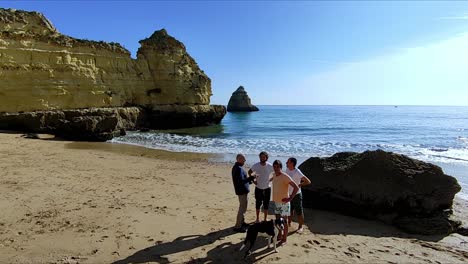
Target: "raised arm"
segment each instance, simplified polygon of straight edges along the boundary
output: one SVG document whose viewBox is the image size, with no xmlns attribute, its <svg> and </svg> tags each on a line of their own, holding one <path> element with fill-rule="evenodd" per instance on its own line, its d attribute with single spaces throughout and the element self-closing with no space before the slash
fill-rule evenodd
<svg viewBox="0 0 468 264">
<path fill-rule="evenodd" d="M 286 203 L 290 202 L 294 197 L 298 191 L 299 189 L 298 185 L 293 181 L 291 181 L 290 180 L 289 185 L 293 187 L 293 191 L 291 195 L 287 198 L 282 199 L 283 202 Z"/>
<path fill-rule="evenodd" d="M 301 179 L 301 181 L 299 187 L 305 186 L 311 184 L 311 181 L 305 176 L 304 175 Z"/>
</svg>

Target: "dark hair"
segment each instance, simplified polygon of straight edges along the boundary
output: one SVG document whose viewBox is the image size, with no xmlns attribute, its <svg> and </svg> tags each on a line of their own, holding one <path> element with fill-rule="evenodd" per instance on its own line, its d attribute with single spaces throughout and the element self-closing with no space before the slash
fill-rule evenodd
<svg viewBox="0 0 468 264">
<path fill-rule="evenodd" d="M 294 166 L 298 165 L 297 164 L 297 159 L 293 157 L 291 157 L 287 160 L 292 163 L 293 163 Z"/>
<path fill-rule="evenodd" d="M 237 154 L 236 156 L 236 160 L 240 158 L 240 157 L 244 157 L 244 158 L 246 157 L 242 154 Z"/>
<path fill-rule="evenodd" d="M 282 167 L 282 162 L 280 160 L 276 160 L 273 162 L 273 166 L 276 165 L 278 165 L 281 169 Z"/>
<path fill-rule="evenodd" d="M 268 158 L 269 156 L 267 152 L 265 151 L 261 151 L 263 152 L 260 152 L 259 156 L 264 155 Z"/>
</svg>

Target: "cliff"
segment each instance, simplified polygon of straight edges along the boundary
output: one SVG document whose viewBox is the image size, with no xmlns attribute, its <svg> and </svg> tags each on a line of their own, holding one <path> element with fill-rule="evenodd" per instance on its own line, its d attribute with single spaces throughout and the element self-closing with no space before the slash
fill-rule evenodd
<svg viewBox="0 0 468 264">
<path fill-rule="evenodd" d="M 59 33 L 48 19 L 39 13 L 0 8 L 0 112 L 6 113 L 116 107 L 131 106 L 141 107 L 148 118 L 164 116 L 171 117 L 171 127 L 179 127 L 219 123 L 225 112 L 225 108 L 209 106 L 211 91 L 211 81 L 187 52 L 183 44 L 167 34 L 164 29 L 155 32 L 148 38 L 140 41 L 141 46 L 137 53 L 137 59 L 132 59 L 129 51 L 117 43 L 110 43 L 77 39 Z M 157 118 L 154 122 L 145 119 L 145 124 L 152 128 L 169 127 Z M 3 122 L 0 116 L 0 127 L 15 128 L 11 124 Z M 197 114 L 209 118 L 201 121 Z M 175 123 L 173 117 L 182 121 Z M 177 118 L 180 113 L 184 118 Z"/>
</svg>

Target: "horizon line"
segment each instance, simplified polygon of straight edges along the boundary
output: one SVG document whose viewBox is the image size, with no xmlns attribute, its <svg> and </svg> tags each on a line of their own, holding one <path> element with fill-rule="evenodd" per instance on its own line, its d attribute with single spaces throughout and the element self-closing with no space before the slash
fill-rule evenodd
<svg viewBox="0 0 468 264">
<path fill-rule="evenodd" d="M 468 105 L 420 105 L 400 104 L 380 104 L 382 105 L 374 104 L 254 104 L 252 105 L 259 106 L 394 106 L 392 107 L 398 106 L 396 107 L 405 106 L 412 106 L 431 107 L 468 107 Z"/>
</svg>

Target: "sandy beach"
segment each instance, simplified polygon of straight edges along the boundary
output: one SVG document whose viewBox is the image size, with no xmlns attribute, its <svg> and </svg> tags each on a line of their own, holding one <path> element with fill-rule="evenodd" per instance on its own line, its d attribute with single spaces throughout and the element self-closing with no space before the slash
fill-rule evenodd
<svg viewBox="0 0 468 264">
<path fill-rule="evenodd" d="M 47 135 L 40 135 L 42 139 L 27 139 L 16 133 L 1 133 L 0 141 L 0 263 L 144 263 L 148 262 L 165 263 L 253 262 L 262 263 L 468 263 L 468 238 L 455 233 L 445 238 L 410 235 L 378 222 L 363 220 L 323 211 L 305 209 L 306 227 L 304 234 L 293 233 L 298 224 L 294 223 L 287 245 L 281 246 L 278 254 L 266 248 L 266 240 L 258 238 L 253 255 L 244 262 L 242 253 L 238 250 L 245 235 L 232 232 L 238 204 L 233 188 L 230 175 L 231 165 L 213 162 L 210 155 L 168 152 L 108 143 L 81 143 L 57 140 Z M 250 223 L 255 219 L 253 194 L 250 194 L 247 219 Z M 465 214 L 466 204 L 457 203 L 456 213 Z"/>
</svg>

